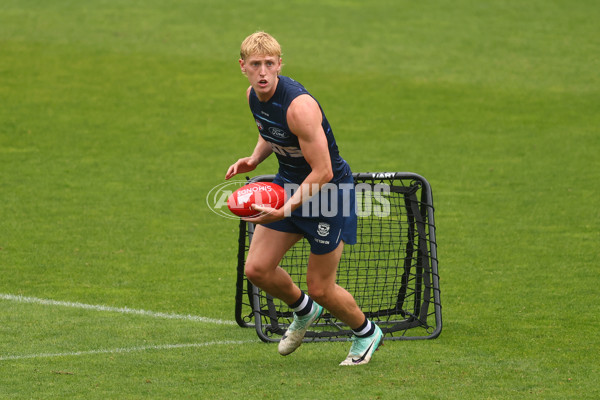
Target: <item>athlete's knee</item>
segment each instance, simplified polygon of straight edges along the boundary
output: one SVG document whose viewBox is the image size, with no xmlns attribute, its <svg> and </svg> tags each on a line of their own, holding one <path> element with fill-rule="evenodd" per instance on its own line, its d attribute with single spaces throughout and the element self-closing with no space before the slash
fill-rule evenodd
<svg viewBox="0 0 600 400">
<path fill-rule="evenodd" d="M 245 264 L 245 274 L 248 279 L 255 285 L 260 287 L 262 283 L 268 281 L 272 275 L 273 271 L 278 266 L 274 265 L 270 265 L 264 262 L 264 260 L 259 259 L 254 262 L 254 258 L 252 259 L 248 259 Z"/>
<path fill-rule="evenodd" d="M 259 264 L 247 261 L 245 265 L 245 274 L 248 279 L 254 284 L 256 284 L 264 280 L 265 274 L 265 269 Z"/>
<path fill-rule="evenodd" d="M 321 282 L 309 282 L 307 287 L 309 296 L 315 301 L 322 305 L 328 303 L 328 298 L 332 295 L 332 291 L 329 285 L 325 285 Z"/>
</svg>

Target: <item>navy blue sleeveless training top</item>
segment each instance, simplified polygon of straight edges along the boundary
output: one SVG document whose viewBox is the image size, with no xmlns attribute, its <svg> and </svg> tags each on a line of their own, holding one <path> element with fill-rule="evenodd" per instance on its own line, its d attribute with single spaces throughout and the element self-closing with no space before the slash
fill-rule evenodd
<svg viewBox="0 0 600 400">
<path fill-rule="evenodd" d="M 279 76 L 279 81 L 274 95 L 266 102 L 260 102 L 254 90 L 250 90 L 249 102 L 250 108 L 255 119 L 261 137 L 270 144 L 279 161 L 279 174 L 285 181 L 293 183 L 300 184 L 311 171 L 311 167 L 302 155 L 298 139 L 289 129 L 286 116 L 289 105 L 297 96 L 310 93 L 299 83 L 290 78 L 283 76 Z M 340 155 L 330 126 L 320 105 L 322 117 L 322 127 L 327 139 L 333 172 L 333 177 L 331 182 L 336 183 L 352 171 L 346 162 Z"/>
</svg>

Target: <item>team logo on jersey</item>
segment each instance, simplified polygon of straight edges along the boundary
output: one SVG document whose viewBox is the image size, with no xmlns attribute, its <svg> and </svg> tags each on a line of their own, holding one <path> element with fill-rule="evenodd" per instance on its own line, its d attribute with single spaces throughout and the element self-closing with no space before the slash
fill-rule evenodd
<svg viewBox="0 0 600 400">
<path fill-rule="evenodd" d="M 285 131 L 279 128 L 275 127 L 270 127 L 268 130 L 274 137 L 284 139 L 282 138 L 286 138 L 288 135 Z"/>
<path fill-rule="evenodd" d="M 324 237 L 329 235 L 330 227 L 329 223 L 321 222 L 318 224 L 317 231 L 318 235 Z"/>
<path fill-rule="evenodd" d="M 259 130 L 262 131 L 263 129 L 262 123 L 257 119 L 255 119 L 256 124 Z"/>
</svg>

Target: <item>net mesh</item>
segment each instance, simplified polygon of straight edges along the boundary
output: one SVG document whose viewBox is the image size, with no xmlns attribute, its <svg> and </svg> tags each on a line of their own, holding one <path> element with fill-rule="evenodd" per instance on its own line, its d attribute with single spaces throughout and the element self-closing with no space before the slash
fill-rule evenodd
<svg viewBox="0 0 600 400">
<path fill-rule="evenodd" d="M 391 177 L 375 178 L 378 174 L 355 174 L 358 217 L 357 244 L 345 246 L 338 269 L 337 283 L 351 293 L 360 307 L 370 319 L 379 325 L 386 335 L 386 339 L 415 339 L 436 337 L 441 327 L 441 310 L 431 196 L 425 189 L 423 180 L 412 177 L 403 178 L 397 173 Z M 242 222 L 240 226 L 240 244 L 238 258 L 238 289 L 236 305 L 238 324 L 249 327 L 253 321 L 260 338 L 266 341 L 278 340 L 292 321 L 293 314 L 287 305 L 253 286 L 243 275 L 243 264 L 251 239 L 253 226 Z M 307 291 L 306 268 L 310 247 L 306 239 L 301 239 L 286 255 L 280 264 L 302 290 Z M 306 340 L 347 340 L 352 334 L 350 328 L 325 311 L 306 334 Z M 266 180 L 272 177 L 261 177 Z"/>
</svg>

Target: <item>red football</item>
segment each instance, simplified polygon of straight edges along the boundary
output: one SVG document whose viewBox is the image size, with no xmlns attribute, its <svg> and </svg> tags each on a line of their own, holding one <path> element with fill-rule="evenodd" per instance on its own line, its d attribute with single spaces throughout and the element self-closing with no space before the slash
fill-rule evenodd
<svg viewBox="0 0 600 400">
<path fill-rule="evenodd" d="M 276 184 L 269 182 L 254 182 L 246 185 L 238 189 L 229 196 L 227 203 L 229 210 L 234 214 L 241 217 L 254 217 L 260 213 L 252 208 L 254 204 L 262 206 L 275 208 L 277 209 L 283 206 L 286 196 L 284 188 Z"/>
</svg>

